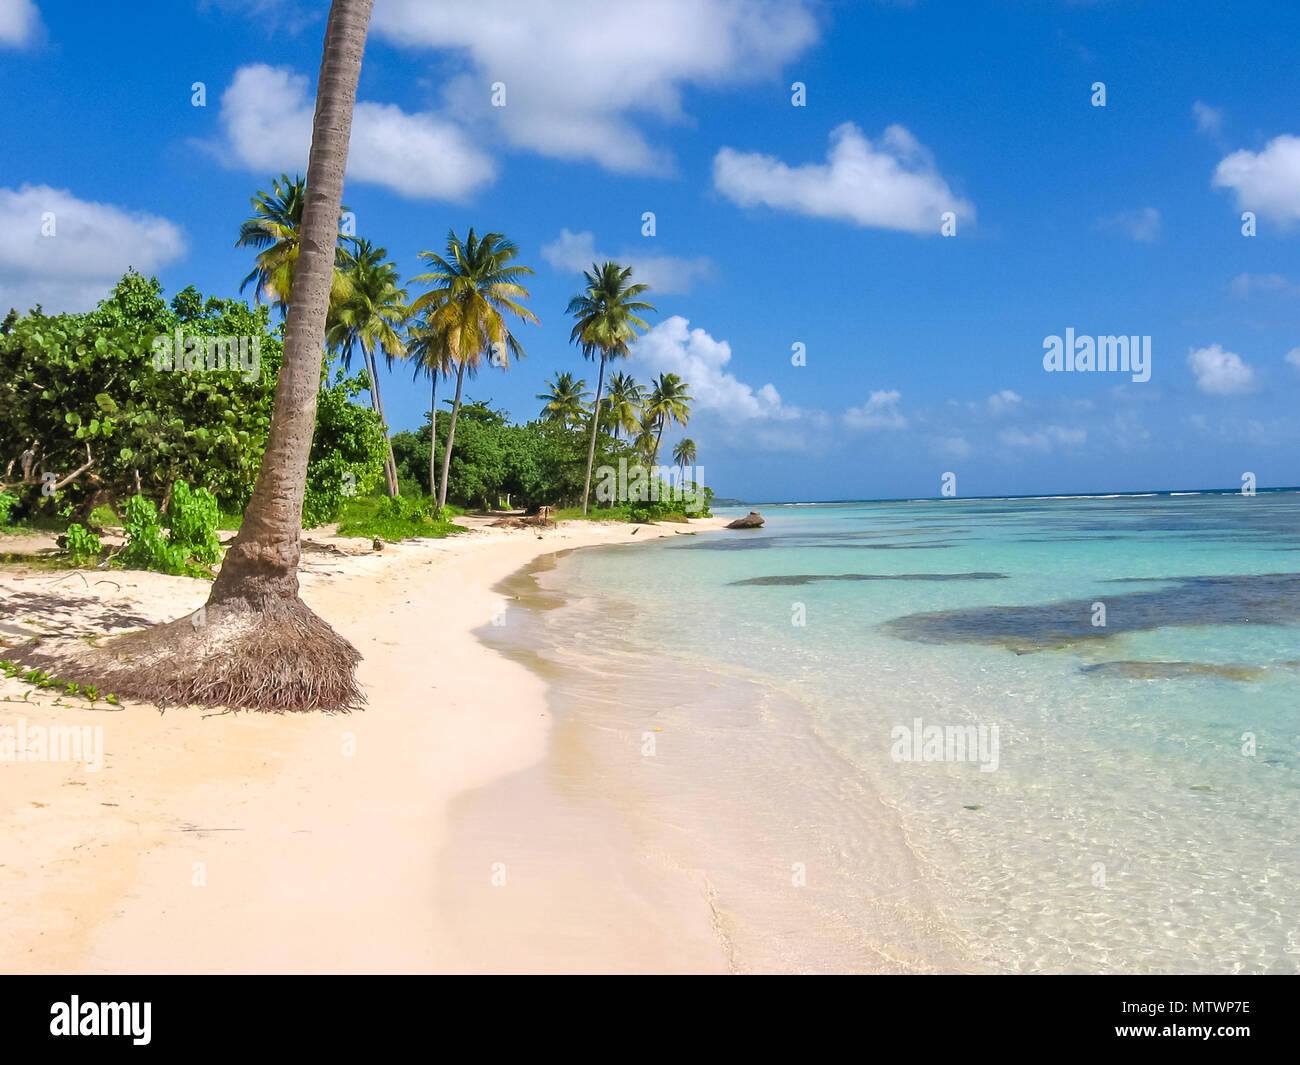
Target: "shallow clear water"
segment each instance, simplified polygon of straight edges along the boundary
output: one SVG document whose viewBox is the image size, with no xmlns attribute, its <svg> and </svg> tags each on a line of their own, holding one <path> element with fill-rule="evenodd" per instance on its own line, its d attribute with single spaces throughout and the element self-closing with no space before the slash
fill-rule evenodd
<svg viewBox="0 0 1300 1065">
<path fill-rule="evenodd" d="M 613 734 L 657 723 L 664 748 L 643 776 L 652 812 L 708 879 L 740 968 L 1113 972 L 1300 972 L 1300 495 L 1291 493 L 1044 500 L 990 500 L 763 507 L 767 527 L 570 553 L 542 581 L 567 599 L 528 635 L 545 654 L 595 678 L 584 695 L 571 672 L 565 706 Z M 985 748 L 926 750 L 896 730 L 912 730 L 975 725 Z M 788 887 L 800 864 L 807 883 Z"/>
</svg>

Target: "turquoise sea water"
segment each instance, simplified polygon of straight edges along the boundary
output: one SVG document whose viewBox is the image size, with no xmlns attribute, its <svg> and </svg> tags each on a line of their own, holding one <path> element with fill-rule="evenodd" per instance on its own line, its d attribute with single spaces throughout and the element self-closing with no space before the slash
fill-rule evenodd
<svg viewBox="0 0 1300 1065">
<path fill-rule="evenodd" d="M 563 592 L 565 605 L 535 619 L 528 637 L 567 671 L 562 705 L 612 741 L 605 756 L 638 782 L 647 817 L 663 825 L 664 849 L 705 879 L 738 969 L 1068 972 L 1300 972 L 1300 493 L 1264 492 L 1071 499 L 969 500 L 762 507 L 768 526 L 567 554 L 540 582 Z M 933 760 L 897 730 L 913 730 L 932 726 L 982 729 L 984 751 L 932 748 Z M 654 731 L 654 757 L 629 747 Z"/>
</svg>

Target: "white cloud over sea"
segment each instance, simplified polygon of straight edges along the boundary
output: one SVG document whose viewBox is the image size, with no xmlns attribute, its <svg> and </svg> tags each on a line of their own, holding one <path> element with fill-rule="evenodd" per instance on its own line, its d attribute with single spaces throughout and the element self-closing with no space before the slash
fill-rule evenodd
<svg viewBox="0 0 1300 1065">
<path fill-rule="evenodd" d="M 1206 394 L 1223 396 L 1246 393 L 1254 390 L 1256 386 L 1255 370 L 1236 353 L 1224 350 L 1218 343 L 1190 351 L 1186 361 L 1196 379 L 1197 387 Z"/>
</svg>

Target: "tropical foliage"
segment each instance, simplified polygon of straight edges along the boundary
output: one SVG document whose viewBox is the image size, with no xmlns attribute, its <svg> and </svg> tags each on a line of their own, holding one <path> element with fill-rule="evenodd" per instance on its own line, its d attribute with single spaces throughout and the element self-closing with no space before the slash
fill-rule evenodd
<svg viewBox="0 0 1300 1065">
<path fill-rule="evenodd" d="M 586 358 L 599 358 L 599 370 L 592 415 L 588 456 L 583 495 L 583 513 L 587 513 L 596 441 L 601 415 L 602 390 L 606 363 L 609 359 L 626 357 L 639 329 L 649 328 L 639 314 L 656 309 L 652 305 L 637 298 L 650 286 L 630 282 L 632 270 L 610 260 L 584 272 L 586 288 L 570 300 L 567 312 L 576 319 L 570 337 L 570 343 L 576 343 Z"/>
<path fill-rule="evenodd" d="M 456 386 L 438 494 L 439 506 L 446 503 L 451 455 L 454 445 L 465 374 L 474 375 L 488 356 L 493 365 L 508 371 L 511 357 L 522 358 L 525 353 L 508 325 L 507 315 L 535 323 L 539 319 L 518 301 L 530 296 L 519 280 L 534 273 L 530 268 L 513 262 L 519 252 L 516 245 L 498 232 L 478 237 L 472 227 L 463 241 L 453 232 L 448 233 L 445 255 L 423 250 L 418 254 L 435 268 L 412 279 L 432 287 L 412 303 L 412 311 L 421 316 L 419 341 L 426 349 L 425 361 L 434 365 L 445 361 L 456 373 Z"/>
<path fill-rule="evenodd" d="M 546 401 L 541 412 L 542 419 L 548 421 L 556 421 L 568 426 L 577 426 L 584 420 L 585 410 L 585 402 L 591 395 L 586 390 L 586 380 L 575 379 L 573 374 L 566 372 L 557 373 L 554 380 L 547 379 L 548 392 L 538 394 L 536 398 Z"/>
</svg>

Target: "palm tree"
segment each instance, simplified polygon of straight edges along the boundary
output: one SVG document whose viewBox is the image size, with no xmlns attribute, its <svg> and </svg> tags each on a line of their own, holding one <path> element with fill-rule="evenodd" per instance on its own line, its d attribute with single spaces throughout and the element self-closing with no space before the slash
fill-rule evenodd
<svg viewBox="0 0 1300 1065">
<path fill-rule="evenodd" d="M 339 215 L 357 85 L 373 0 L 333 0 L 328 17 L 318 85 L 301 228 L 301 255 L 288 302 L 283 363 L 279 371 L 269 433 L 254 491 L 204 608 L 195 614 L 90 646 L 81 640 L 44 640 L 9 653 L 64 677 L 156 703 L 240 707 L 271 710 L 347 710 L 365 702 L 354 678 L 359 652 L 305 605 L 298 594 L 302 510 L 321 373 Z"/>
<path fill-rule="evenodd" d="M 573 374 L 567 372 L 557 373 L 555 381 L 545 380 L 550 392 L 537 394 L 536 398 L 546 401 L 541 413 L 543 420 L 561 422 L 567 426 L 575 426 L 581 422 L 586 400 L 590 395 L 586 390 L 586 381 L 581 379 L 575 381 Z"/>
<path fill-rule="evenodd" d="M 697 456 L 697 446 L 691 438 L 683 438 L 674 447 L 672 452 L 674 461 L 681 471 L 684 479 L 684 471 L 686 466 L 695 464 Z"/>
<path fill-rule="evenodd" d="M 652 466 L 654 453 L 657 446 L 656 439 L 656 422 L 648 415 L 644 414 L 637 427 L 637 433 L 633 441 L 633 448 L 646 466 Z"/>
<path fill-rule="evenodd" d="M 293 278 L 299 258 L 301 228 L 307 195 L 305 181 L 299 176 L 291 179 L 284 173 L 273 181 L 271 194 L 260 190 L 250 200 L 253 206 L 253 216 L 241 223 L 236 246 L 259 248 L 253 270 L 241 281 L 240 292 L 253 282 L 255 301 L 269 300 L 283 315 L 286 309 Z M 347 283 L 340 271 L 336 270 L 331 289 L 331 306 L 339 303 L 346 295 Z"/>
<path fill-rule="evenodd" d="M 686 393 L 687 384 L 676 373 L 661 374 L 653 381 L 649 398 L 645 407 L 646 414 L 656 426 L 655 442 L 651 465 L 657 463 L 661 437 L 666 425 L 674 422 L 683 427 L 687 424 L 690 414 L 689 404 L 694 398 Z"/>
<path fill-rule="evenodd" d="M 399 276 L 395 265 L 387 259 L 386 249 L 374 247 L 367 239 L 355 240 L 353 249 L 343 251 L 344 271 L 349 283 L 347 295 L 335 310 L 326 333 L 327 344 L 341 353 L 345 367 L 349 369 L 354 348 L 360 347 L 369 378 L 372 406 L 380 419 L 387 440 L 389 431 L 384 412 L 377 368 L 376 352 L 382 352 L 390 369 L 395 358 L 405 356 L 405 346 L 399 332 L 409 313 L 406 303 L 406 289 L 399 287 Z M 398 495 L 397 469 L 390 440 L 384 464 L 389 496 Z"/>
<path fill-rule="evenodd" d="M 465 241 L 449 231 L 445 257 L 426 250 L 418 254 L 437 268 L 412 280 L 434 285 L 411 305 L 414 312 L 424 314 L 432 360 L 448 359 L 455 366 L 457 383 L 437 505 L 445 506 L 449 469 L 465 374 L 477 372 L 485 354 L 491 352 L 493 362 L 508 370 L 510 355 L 522 358 L 525 353 L 506 324 L 503 311 L 536 324 L 537 317 L 517 301 L 530 295 L 517 279 L 534 273 L 529 267 L 509 264 L 518 254 L 517 246 L 499 233 L 486 233 L 479 239 L 471 227 Z"/>
<path fill-rule="evenodd" d="M 618 439 L 621 430 L 632 433 L 639 427 L 642 407 L 646 399 L 645 390 L 630 374 L 619 372 L 611 375 L 608 391 L 608 416 L 611 423 L 614 438 Z"/>
<path fill-rule="evenodd" d="M 453 371 L 453 361 L 437 336 L 422 320 L 412 322 L 408 329 L 407 355 L 415 363 L 415 376 L 422 372 L 427 373 L 431 380 L 429 481 L 431 498 L 438 498 L 438 481 L 436 464 L 437 422 L 436 390 L 439 377 L 449 377 Z"/>
<path fill-rule="evenodd" d="M 646 284 L 628 284 L 633 270 L 610 261 L 598 265 L 594 264 L 591 272 L 584 271 L 587 289 L 570 300 L 566 312 L 577 319 L 570 336 L 570 342 L 578 342 L 585 358 L 600 357 L 598 381 L 591 418 L 591 431 L 583 500 L 583 515 L 587 514 L 596 437 L 600 418 L 603 381 L 606 360 L 626 356 L 637 337 L 637 329 L 647 329 L 647 323 L 638 316 L 640 312 L 656 310 L 652 305 L 635 298 L 650 289 Z"/>
</svg>

